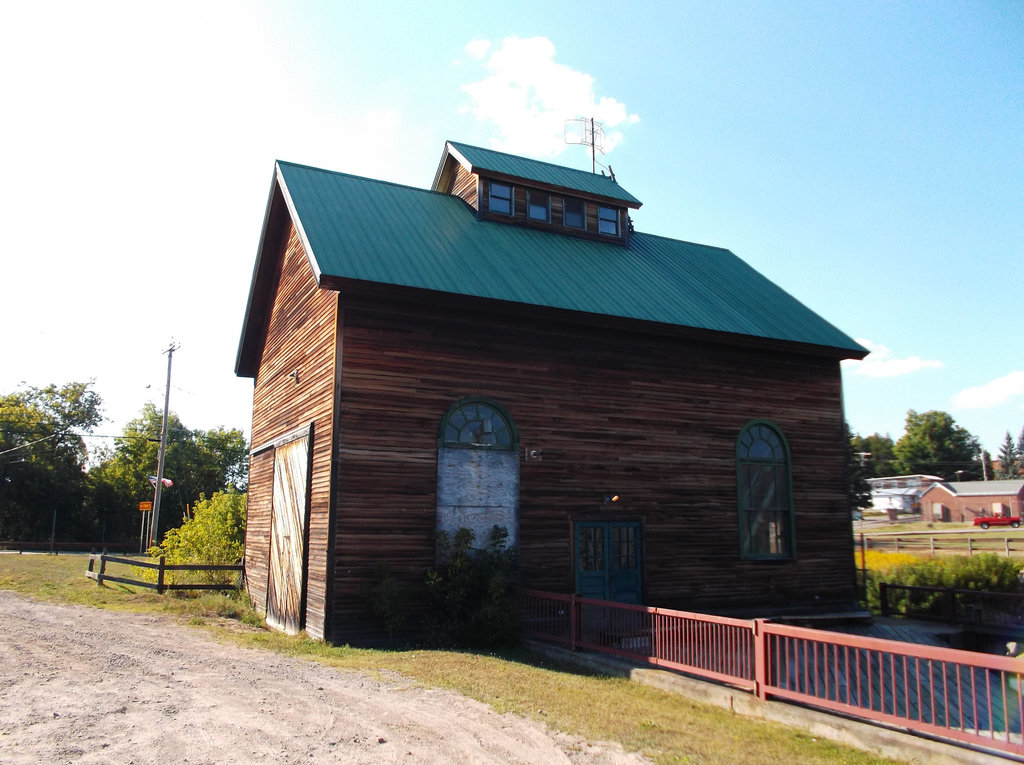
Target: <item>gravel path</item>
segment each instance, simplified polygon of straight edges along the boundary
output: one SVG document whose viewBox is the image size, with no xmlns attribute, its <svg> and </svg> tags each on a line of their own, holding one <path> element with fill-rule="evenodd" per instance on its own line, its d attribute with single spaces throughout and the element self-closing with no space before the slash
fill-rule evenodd
<svg viewBox="0 0 1024 765">
<path fill-rule="evenodd" d="M 500 715 L 484 705 L 449 692 L 420 688 L 402 679 L 385 681 L 263 651 L 222 644 L 167 617 L 38 602 L 8 591 L 0 591 L 0 763 L 321 763 L 644 763 L 615 744 L 591 745 L 511 714 Z"/>
</svg>

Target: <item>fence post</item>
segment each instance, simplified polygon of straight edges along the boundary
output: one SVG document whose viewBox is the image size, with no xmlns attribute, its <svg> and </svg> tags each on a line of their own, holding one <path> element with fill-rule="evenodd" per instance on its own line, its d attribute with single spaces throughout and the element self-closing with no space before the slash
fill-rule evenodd
<svg viewBox="0 0 1024 765">
<path fill-rule="evenodd" d="M 159 556 L 159 562 L 157 588 L 158 594 L 163 594 L 164 588 L 164 570 L 165 560 L 164 556 Z"/>
<path fill-rule="evenodd" d="M 101 554 L 100 559 L 100 568 L 98 574 L 97 580 L 98 584 L 102 584 L 104 579 L 106 560 L 105 556 Z"/>
<path fill-rule="evenodd" d="M 968 551 L 969 557 L 973 557 L 973 542 L 972 537 L 968 536 L 967 543 L 968 541 Z"/>
<path fill-rule="evenodd" d="M 579 608 L 576 598 L 576 594 L 572 593 L 570 596 L 569 608 L 570 618 L 570 648 L 573 652 L 577 649 Z"/>
<path fill-rule="evenodd" d="M 935 553 L 935 539 L 932 535 L 930 538 L 930 553 L 931 557 L 934 557 Z"/>
<path fill-rule="evenodd" d="M 895 542 L 894 550 L 897 554 L 899 551 L 899 538 L 897 535 L 894 540 Z"/>
<path fill-rule="evenodd" d="M 889 617 L 888 587 L 888 584 L 885 582 L 879 582 L 879 592 L 881 612 L 883 617 Z"/>
<path fill-rule="evenodd" d="M 767 653 L 766 636 L 763 629 L 765 619 L 754 619 L 753 624 L 754 670 L 754 692 L 757 698 L 766 701 L 768 680 L 767 675 Z"/>
<path fill-rule="evenodd" d="M 1005 545 L 1005 549 L 1006 557 L 1009 558 L 1011 553 L 1010 546 L 1010 541 L 1009 537 L 1004 539 Z"/>
</svg>

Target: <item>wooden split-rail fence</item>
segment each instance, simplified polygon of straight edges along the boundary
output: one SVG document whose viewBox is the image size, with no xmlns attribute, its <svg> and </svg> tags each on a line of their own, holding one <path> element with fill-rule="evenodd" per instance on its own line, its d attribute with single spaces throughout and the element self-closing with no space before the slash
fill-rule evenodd
<svg viewBox="0 0 1024 765">
<path fill-rule="evenodd" d="M 106 582 L 116 582 L 155 590 L 161 594 L 168 590 L 228 590 L 237 589 L 237 583 L 214 583 L 168 582 L 166 574 L 170 572 L 241 572 L 244 567 L 240 564 L 166 564 L 163 556 L 158 557 L 157 562 L 133 558 L 128 558 L 96 553 L 90 555 L 86 576 L 102 584 Z M 148 581 L 126 576 L 116 576 L 105 572 L 108 563 L 126 565 L 135 568 L 156 570 L 156 581 Z"/>
</svg>

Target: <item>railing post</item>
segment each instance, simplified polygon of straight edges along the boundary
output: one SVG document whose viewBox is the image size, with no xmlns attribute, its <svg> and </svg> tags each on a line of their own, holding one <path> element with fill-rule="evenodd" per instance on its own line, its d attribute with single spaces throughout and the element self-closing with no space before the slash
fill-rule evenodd
<svg viewBox="0 0 1024 765">
<path fill-rule="evenodd" d="M 887 582 L 879 582 L 879 593 L 881 612 L 883 617 L 889 617 L 888 586 Z"/>
<path fill-rule="evenodd" d="M 165 568 L 164 570 L 165 560 L 164 556 L 160 556 L 158 563 L 159 564 L 158 573 L 157 590 L 158 594 L 163 594 L 164 588 L 164 578 Z"/>
<path fill-rule="evenodd" d="M 578 627 L 579 611 L 579 606 L 576 594 L 572 593 L 570 596 L 569 608 L 570 620 L 570 650 L 575 651 L 577 647 L 577 643 L 579 631 Z"/>
<path fill-rule="evenodd" d="M 763 631 L 764 619 L 754 619 L 753 625 L 754 669 L 754 692 L 757 698 L 767 700 L 767 687 L 768 683 L 767 670 L 767 637 Z"/>
</svg>

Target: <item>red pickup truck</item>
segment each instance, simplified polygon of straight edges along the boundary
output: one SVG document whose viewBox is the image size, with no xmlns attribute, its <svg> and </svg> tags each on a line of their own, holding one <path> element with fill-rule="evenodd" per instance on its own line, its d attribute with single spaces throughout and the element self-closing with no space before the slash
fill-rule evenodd
<svg viewBox="0 0 1024 765">
<path fill-rule="evenodd" d="M 983 529 L 987 529 L 991 526 L 1010 526 L 1017 529 L 1020 526 L 1022 521 L 1021 517 L 1011 516 L 981 516 L 974 519 L 972 524 L 979 526 Z"/>
</svg>

